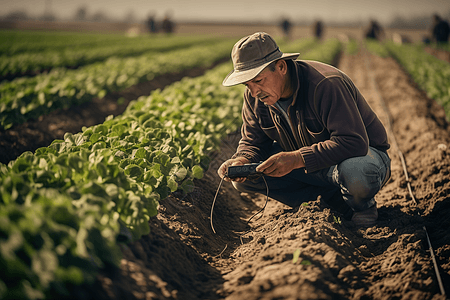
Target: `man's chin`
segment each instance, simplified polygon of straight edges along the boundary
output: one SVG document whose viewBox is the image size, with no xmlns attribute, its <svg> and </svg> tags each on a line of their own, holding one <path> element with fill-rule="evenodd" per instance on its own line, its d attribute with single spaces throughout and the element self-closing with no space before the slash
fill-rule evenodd
<svg viewBox="0 0 450 300">
<path fill-rule="evenodd" d="M 272 105 L 277 101 L 273 101 L 270 97 L 266 97 L 264 98 L 258 98 L 258 100 L 262 102 L 266 105 Z"/>
<path fill-rule="evenodd" d="M 265 99 L 265 101 L 261 101 L 265 103 L 264 104 L 269 106 L 273 105 L 278 101 L 276 101 Z"/>
</svg>

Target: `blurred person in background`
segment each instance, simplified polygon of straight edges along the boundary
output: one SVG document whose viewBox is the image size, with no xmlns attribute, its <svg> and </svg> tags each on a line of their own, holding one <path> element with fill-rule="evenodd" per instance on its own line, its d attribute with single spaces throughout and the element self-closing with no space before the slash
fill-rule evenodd
<svg viewBox="0 0 450 300">
<path fill-rule="evenodd" d="M 313 33 L 316 39 L 322 39 L 323 31 L 323 25 L 322 21 L 318 20 L 314 22 L 313 27 Z"/>
<path fill-rule="evenodd" d="M 286 18 L 283 18 L 280 23 L 280 26 L 281 28 L 285 39 L 289 40 L 291 36 L 291 32 L 292 26 L 291 22 Z"/>
<path fill-rule="evenodd" d="M 367 227 L 375 225 L 378 217 L 378 211 L 374 197 L 390 177 L 390 159 L 387 153 L 389 146 L 385 128 L 349 77 L 334 67 L 320 62 L 296 60 L 300 53 L 283 53 L 271 36 L 262 31 L 240 39 L 234 46 L 231 55 L 234 68 L 223 81 L 224 87 L 242 84 L 246 86 L 242 113 L 243 123 L 241 130 L 241 138 L 236 153 L 219 167 L 218 175 L 226 181 L 231 181 L 236 189 L 242 192 L 266 194 L 266 181 L 269 192 L 268 196 L 289 206 L 295 207 L 306 201 L 315 200 L 320 196 L 322 200 L 356 225 Z M 228 166 L 237 166 L 256 162 L 262 162 L 255 170 L 265 175 L 254 181 L 241 178 L 231 179 L 227 177 Z"/>
<path fill-rule="evenodd" d="M 384 37 L 384 31 L 382 27 L 377 21 L 373 20 L 371 20 L 369 25 L 365 32 L 365 38 L 374 39 L 381 41 Z"/>
<path fill-rule="evenodd" d="M 174 24 L 170 17 L 170 15 L 171 14 L 167 13 L 164 18 L 162 22 L 161 28 L 164 33 L 169 34 L 173 33 L 174 29 Z"/>
<path fill-rule="evenodd" d="M 431 41 L 435 43 L 448 43 L 450 32 L 450 27 L 448 22 L 440 17 L 438 14 L 433 14 L 433 19 L 431 31 L 432 40 Z"/>
<path fill-rule="evenodd" d="M 148 29 L 150 33 L 156 33 L 157 31 L 157 29 L 154 15 L 153 14 L 149 15 L 149 16 L 147 20 L 147 29 Z"/>
</svg>

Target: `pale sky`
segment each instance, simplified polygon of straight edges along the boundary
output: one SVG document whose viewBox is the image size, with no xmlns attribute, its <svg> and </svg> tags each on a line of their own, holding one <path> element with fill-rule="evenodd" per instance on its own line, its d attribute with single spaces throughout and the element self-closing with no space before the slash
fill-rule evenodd
<svg viewBox="0 0 450 300">
<path fill-rule="evenodd" d="M 35 17 L 42 16 L 47 6 L 59 18 L 72 18 L 79 7 L 86 6 L 89 15 L 102 10 L 106 15 L 122 20 L 126 15 L 132 12 L 138 20 L 144 19 L 153 12 L 156 18 L 163 18 L 166 12 L 170 12 L 173 20 L 246 21 L 272 21 L 277 20 L 282 16 L 290 18 L 293 22 L 301 20 L 311 21 L 319 18 L 325 21 L 364 21 L 371 17 L 381 22 L 388 22 L 395 16 L 407 17 L 411 15 L 416 16 L 431 15 L 436 12 L 446 18 L 450 11 L 450 0 L 444 0 L 271 0 L 183 0 L 0 0 L 0 17 L 10 12 L 20 10 L 24 10 L 31 16 Z"/>
</svg>

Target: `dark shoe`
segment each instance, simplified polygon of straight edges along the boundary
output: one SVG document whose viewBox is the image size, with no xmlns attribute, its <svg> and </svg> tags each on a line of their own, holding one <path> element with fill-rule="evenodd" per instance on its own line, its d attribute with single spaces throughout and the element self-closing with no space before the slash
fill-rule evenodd
<svg viewBox="0 0 450 300">
<path fill-rule="evenodd" d="M 357 211 L 353 212 L 353 215 L 351 219 L 356 226 L 363 227 L 371 227 L 375 225 L 378 218 L 378 213 L 376 205 L 372 207 L 362 211 L 357 212 Z"/>
<path fill-rule="evenodd" d="M 349 220 L 351 220 L 353 212 L 353 211 L 350 207 L 345 201 L 342 196 L 342 194 L 339 189 L 338 191 L 334 193 L 332 197 L 326 201 L 324 202 L 328 205 L 334 210 L 338 212 L 343 215 L 344 219 Z"/>
</svg>

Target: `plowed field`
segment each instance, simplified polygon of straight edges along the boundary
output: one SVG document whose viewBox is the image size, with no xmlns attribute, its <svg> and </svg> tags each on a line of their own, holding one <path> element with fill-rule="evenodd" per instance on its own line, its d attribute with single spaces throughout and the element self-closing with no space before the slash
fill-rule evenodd
<svg viewBox="0 0 450 300">
<path fill-rule="evenodd" d="M 209 170 L 202 180 L 197 181 L 194 192 L 184 197 L 176 192 L 161 202 L 159 214 L 151 220 L 151 233 L 123 249 L 124 257 L 119 271 L 102 273 L 91 296 L 97 299 L 367 299 L 446 299 L 441 291 L 432 259 L 435 255 L 443 287 L 450 294 L 450 142 L 449 127 L 442 109 L 417 88 L 394 59 L 381 58 L 362 51 L 356 55 L 341 55 L 338 67 L 350 76 L 388 129 L 391 146 L 389 153 L 392 160 L 392 177 L 376 197 L 379 214 L 379 225 L 366 229 L 358 228 L 342 218 L 318 199 L 311 199 L 307 205 L 291 208 L 270 199 L 263 213 L 254 218 L 247 225 L 247 220 L 265 205 L 266 197 L 261 195 L 240 194 L 225 182 L 219 191 L 213 217 L 215 234 L 210 225 L 210 208 L 220 181 L 215 172 L 219 165 L 233 154 L 239 138 L 238 133 L 224 140 L 221 153 L 216 153 Z M 429 251 L 427 232 L 434 251 Z"/>
</svg>

